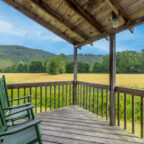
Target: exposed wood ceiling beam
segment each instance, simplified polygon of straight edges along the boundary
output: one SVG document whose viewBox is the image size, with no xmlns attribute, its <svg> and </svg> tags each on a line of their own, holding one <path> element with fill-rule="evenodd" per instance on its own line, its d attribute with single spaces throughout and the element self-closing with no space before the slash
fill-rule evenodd
<svg viewBox="0 0 144 144">
<path fill-rule="evenodd" d="M 39 0 L 40 1 L 35 0 L 31 0 L 36 6 L 37 4 L 37 8 L 38 7 L 45 11 L 45 12 L 49 14 L 60 22 L 66 26 L 74 32 L 80 36 L 84 39 L 85 39 L 85 40 L 89 38 L 82 32 L 77 28 L 72 25 L 71 23 L 64 19 L 64 18 L 51 8 L 50 7 L 46 7 L 48 6 L 43 2 Z"/>
<path fill-rule="evenodd" d="M 67 41 L 72 44 L 73 44 L 73 45 L 78 43 L 79 42 L 75 41 L 67 36 L 52 25 L 49 23 L 45 21 L 41 18 L 36 15 L 28 10 L 28 9 L 22 6 L 18 3 L 16 1 L 10 0 L 2 0 L 13 7 L 24 14 L 25 15 L 32 19 L 40 24 L 54 33 Z"/>
<path fill-rule="evenodd" d="M 109 36 L 110 33 L 118 33 L 128 29 L 130 29 L 138 25 L 143 24 L 144 24 L 144 16 L 141 17 L 137 19 L 133 20 L 132 20 L 128 23 L 126 23 L 126 24 L 119 27 L 115 29 L 110 30 L 107 32 L 105 32 L 97 36 L 92 37 L 89 39 L 83 42 L 82 42 L 75 46 L 76 48 L 81 47 L 87 44 L 89 44 L 93 42 Z"/>
<path fill-rule="evenodd" d="M 106 0 L 107 3 L 112 10 L 117 16 L 123 24 L 130 22 L 131 20 L 129 17 L 124 11 L 121 7 L 116 0 Z M 130 28 L 130 32 L 133 33 L 133 32 Z"/>
<path fill-rule="evenodd" d="M 100 24 L 95 20 L 94 19 L 90 14 L 89 14 L 81 7 L 79 5 L 76 1 L 77 0 L 64 0 L 70 8 L 74 10 L 75 12 L 81 16 L 90 24 L 98 31 L 101 33 L 105 32 L 104 28 L 100 25 L 102 24 Z"/>
</svg>

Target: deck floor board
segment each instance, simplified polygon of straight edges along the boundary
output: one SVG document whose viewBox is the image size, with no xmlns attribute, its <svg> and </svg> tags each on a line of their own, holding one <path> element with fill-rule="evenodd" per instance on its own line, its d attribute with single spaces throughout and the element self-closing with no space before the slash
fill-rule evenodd
<svg viewBox="0 0 144 144">
<path fill-rule="evenodd" d="M 44 144 L 95 144 L 125 144 L 144 144 L 144 140 L 140 138 L 139 138 L 132 134 L 116 126 L 114 127 L 109 126 L 109 122 L 88 111 L 77 106 L 69 106 L 71 107 L 66 107 L 54 110 L 50 112 L 46 112 L 38 114 L 37 113 L 37 117 L 41 119 L 40 130 L 41 128 L 42 137 Z"/>
</svg>

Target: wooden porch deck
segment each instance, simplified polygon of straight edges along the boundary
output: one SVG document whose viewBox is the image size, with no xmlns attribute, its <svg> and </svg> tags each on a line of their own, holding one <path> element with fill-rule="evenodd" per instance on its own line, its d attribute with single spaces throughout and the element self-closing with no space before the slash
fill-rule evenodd
<svg viewBox="0 0 144 144">
<path fill-rule="evenodd" d="M 132 134 L 128 133 L 128 132 L 123 130 L 118 127 L 113 127 L 109 126 L 109 122 L 77 106 L 69 106 L 71 107 L 66 107 L 51 111 L 52 112 L 46 112 L 38 114 L 37 117 L 41 119 L 41 123 L 40 126 L 42 135 L 43 143 L 46 144 L 94 144 L 98 143 L 107 144 L 138 144 L 142 143 L 144 144 L 144 140 L 139 138 Z"/>
</svg>

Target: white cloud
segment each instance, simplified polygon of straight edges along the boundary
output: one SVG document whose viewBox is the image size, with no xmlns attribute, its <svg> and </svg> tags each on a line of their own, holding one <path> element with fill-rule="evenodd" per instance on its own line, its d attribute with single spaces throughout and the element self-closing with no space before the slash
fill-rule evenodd
<svg viewBox="0 0 144 144">
<path fill-rule="evenodd" d="M 0 33 L 2 33 L 16 36 L 20 36 L 28 39 L 37 40 L 45 40 L 57 42 L 63 42 L 65 41 L 61 38 L 52 33 L 46 29 L 45 29 L 42 27 L 38 25 L 32 26 L 34 25 L 27 25 L 23 24 L 23 26 L 21 22 L 20 22 L 17 24 L 15 24 L 11 22 L 4 20 L 0 20 Z"/>
<path fill-rule="evenodd" d="M 0 21 L 0 33 L 4 33 L 18 36 L 25 36 L 27 32 L 14 26 L 13 24 L 7 21 L 1 20 Z"/>
<path fill-rule="evenodd" d="M 31 39 L 38 40 L 45 40 L 57 42 L 63 42 L 65 41 L 61 38 L 55 35 L 50 32 L 49 33 L 46 29 L 46 32 L 44 32 L 41 30 L 33 30 L 32 32 L 32 29 L 30 33 L 27 33 L 27 37 Z"/>
<path fill-rule="evenodd" d="M 93 46 L 87 45 L 86 47 L 91 49 L 92 50 L 97 50 L 95 49 L 100 50 L 105 52 L 109 52 L 109 41 L 107 41 L 104 39 L 97 41 L 93 43 Z"/>
</svg>

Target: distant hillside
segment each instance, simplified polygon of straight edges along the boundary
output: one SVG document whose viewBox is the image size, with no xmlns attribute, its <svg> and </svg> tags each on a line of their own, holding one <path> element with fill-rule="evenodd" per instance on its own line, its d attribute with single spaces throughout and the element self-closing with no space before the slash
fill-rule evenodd
<svg viewBox="0 0 144 144">
<path fill-rule="evenodd" d="M 31 60 L 38 59 L 46 60 L 50 59 L 55 56 L 57 55 L 44 51 L 40 50 L 39 50 L 28 48 L 22 46 L 12 45 L 4 45 L 6 46 L 0 45 L 0 59 L 8 59 L 12 61 L 13 63 L 17 63 L 21 61 L 26 62 L 30 62 Z"/>
<path fill-rule="evenodd" d="M 4 69 L 6 67 L 10 66 L 14 64 L 16 64 L 22 61 L 26 63 L 28 63 L 33 60 L 48 60 L 56 56 L 58 55 L 56 55 L 42 50 L 38 50 L 25 47 L 21 46 L 13 45 L 0 45 L 0 60 L 1 64 L 0 65 L 0 69 Z M 87 62 L 91 64 L 95 62 L 96 61 L 101 61 L 103 57 L 103 55 L 84 54 L 79 54 L 78 57 L 78 61 L 80 61 Z M 69 60 L 72 61 L 73 61 L 73 55 L 68 55 Z"/>
<path fill-rule="evenodd" d="M 97 61 L 101 61 L 104 55 L 100 55 L 88 54 L 78 54 L 78 61 L 86 62 L 91 63 L 93 63 Z M 73 61 L 73 55 L 70 55 L 68 56 L 70 61 Z"/>
</svg>

